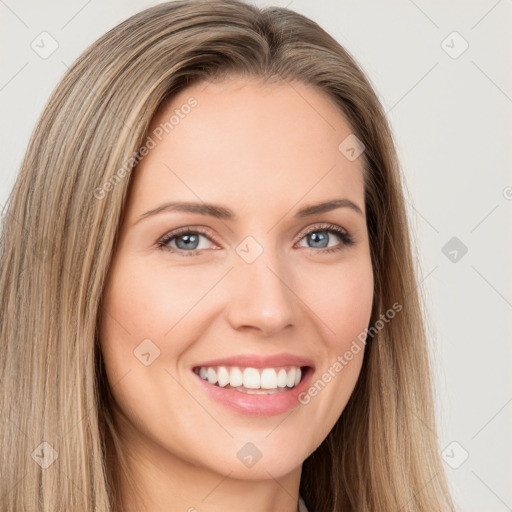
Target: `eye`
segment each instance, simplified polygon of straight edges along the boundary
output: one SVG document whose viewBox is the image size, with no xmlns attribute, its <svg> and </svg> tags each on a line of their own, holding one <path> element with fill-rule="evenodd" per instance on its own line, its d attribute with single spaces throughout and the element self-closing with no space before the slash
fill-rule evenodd
<svg viewBox="0 0 512 512">
<path fill-rule="evenodd" d="M 201 237 L 207 240 L 214 237 L 207 236 L 201 228 L 184 227 L 174 231 L 166 235 L 157 243 L 157 247 L 163 250 L 167 250 L 171 252 L 176 252 L 184 256 L 189 256 L 196 255 L 197 252 L 208 248 L 201 245 L 200 241 Z"/>
<path fill-rule="evenodd" d="M 309 242 L 314 245 L 306 248 L 310 249 L 320 249 L 317 252 L 327 253 L 336 252 L 354 244 L 354 240 L 347 231 L 335 225 L 330 224 L 328 225 L 322 225 L 311 228 L 304 234 L 302 236 L 301 240 L 306 239 L 306 243 Z M 342 241 L 340 243 L 333 246 L 328 245 L 331 240 L 333 234 Z"/>
<path fill-rule="evenodd" d="M 158 241 L 156 245 L 160 249 L 179 254 L 181 256 L 196 256 L 206 249 L 208 249 L 208 242 L 201 244 L 201 238 L 218 243 L 213 236 L 201 228 L 189 226 L 188 227 L 180 228 L 167 234 Z M 328 253 L 339 251 L 354 244 L 354 240 L 347 231 L 335 225 L 330 224 L 326 225 L 315 226 L 302 234 L 300 241 L 304 239 L 314 245 L 307 248 L 315 252 Z M 333 246 L 329 244 L 333 235 L 341 240 L 341 242 Z"/>
</svg>

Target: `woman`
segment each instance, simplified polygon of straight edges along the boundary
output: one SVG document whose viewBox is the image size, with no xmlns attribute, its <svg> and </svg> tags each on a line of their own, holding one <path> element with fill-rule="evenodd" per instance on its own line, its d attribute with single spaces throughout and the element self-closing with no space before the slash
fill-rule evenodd
<svg viewBox="0 0 512 512">
<path fill-rule="evenodd" d="M 185 0 L 160 4 L 127 19 L 93 44 L 69 69 L 49 101 L 33 134 L 5 215 L 1 245 L 2 449 L 1 510 L 226 511 L 453 511 L 436 442 L 425 335 L 397 159 L 389 127 L 373 89 L 351 56 L 313 21 L 284 8 L 261 9 L 235 0 Z"/>
</svg>

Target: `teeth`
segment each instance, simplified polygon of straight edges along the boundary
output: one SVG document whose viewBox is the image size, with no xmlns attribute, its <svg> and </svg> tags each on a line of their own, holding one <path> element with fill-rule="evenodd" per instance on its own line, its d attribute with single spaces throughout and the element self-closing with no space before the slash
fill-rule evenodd
<svg viewBox="0 0 512 512">
<path fill-rule="evenodd" d="M 250 394 L 259 393 L 266 393 L 262 390 L 276 390 L 286 388 L 292 388 L 298 385 L 301 379 L 302 373 L 300 367 L 292 367 L 270 368 L 259 369 L 250 367 L 242 369 L 235 367 L 217 366 L 219 367 L 201 367 L 198 372 L 200 376 L 203 380 L 207 380 L 210 384 L 215 384 L 221 387 L 236 388 L 240 391 L 246 392 Z"/>
<path fill-rule="evenodd" d="M 219 367 L 217 371 L 217 375 L 219 387 L 223 387 L 230 383 L 230 377 L 229 373 L 225 367 Z"/>
<path fill-rule="evenodd" d="M 238 368 L 232 368 L 230 372 L 230 380 L 229 384 L 233 387 L 237 387 L 242 386 L 243 382 L 243 375 L 240 369 Z"/>
<path fill-rule="evenodd" d="M 246 368 L 243 373 L 243 386 L 250 389 L 260 389 L 260 375 L 258 370 L 254 368 Z"/>
<path fill-rule="evenodd" d="M 207 371 L 207 379 L 210 384 L 216 384 L 217 382 L 217 375 L 216 371 L 212 368 L 208 368 Z"/>
<path fill-rule="evenodd" d="M 287 379 L 287 375 L 286 370 L 282 369 L 278 371 L 277 378 L 277 386 L 280 387 L 286 387 Z"/>
<path fill-rule="evenodd" d="M 301 379 L 301 370 L 302 369 L 298 368 L 296 370 L 294 386 L 297 386 L 299 383 Z"/>
<path fill-rule="evenodd" d="M 260 387 L 263 389 L 273 389 L 277 388 L 277 376 L 276 371 L 272 368 L 267 368 L 262 371 L 261 378 Z"/>
<path fill-rule="evenodd" d="M 295 382 L 295 368 L 293 368 L 288 372 L 287 383 L 287 387 L 293 387 Z"/>
</svg>

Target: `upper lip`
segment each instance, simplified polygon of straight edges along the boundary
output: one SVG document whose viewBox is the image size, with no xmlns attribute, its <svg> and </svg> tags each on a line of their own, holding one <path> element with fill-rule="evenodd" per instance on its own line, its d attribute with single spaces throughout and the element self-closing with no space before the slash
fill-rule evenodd
<svg viewBox="0 0 512 512">
<path fill-rule="evenodd" d="M 279 353 L 281 354 L 270 355 L 244 354 L 200 362 L 194 365 L 193 368 L 200 367 L 229 366 L 251 367 L 258 368 L 265 368 L 285 366 L 295 366 L 299 367 L 306 366 L 313 367 L 313 363 L 311 359 L 287 353 Z"/>
</svg>

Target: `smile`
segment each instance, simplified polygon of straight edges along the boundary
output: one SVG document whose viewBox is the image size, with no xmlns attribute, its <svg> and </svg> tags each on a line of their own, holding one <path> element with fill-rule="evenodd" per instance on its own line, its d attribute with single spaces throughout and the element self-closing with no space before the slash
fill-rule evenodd
<svg viewBox="0 0 512 512">
<path fill-rule="evenodd" d="M 302 371 L 301 367 L 297 366 L 275 367 L 261 368 L 230 366 L 218 366 L 208 367 L 202 366 L 194 368 L 194 372 L 199 375 L 202 379 L 213 385 L 223 388 L 230 389 L 249 394 L 270 394 L 282 392 L 295 387 L 300 383 L 302 375 Z"/>
<path fill-rule="evenodd" d="M 286 413 L 292 409 L 302 405 L 298 398 L 309 386 L 315 371 L 315 365 L 312 359 L 301 355 L 281 352 L 273 354 L 240 354 L 209 360 L 196 361 L 190 368 L 201 393 L 206 399 L 239 414 L 263 417 Z"/>
</svg>

